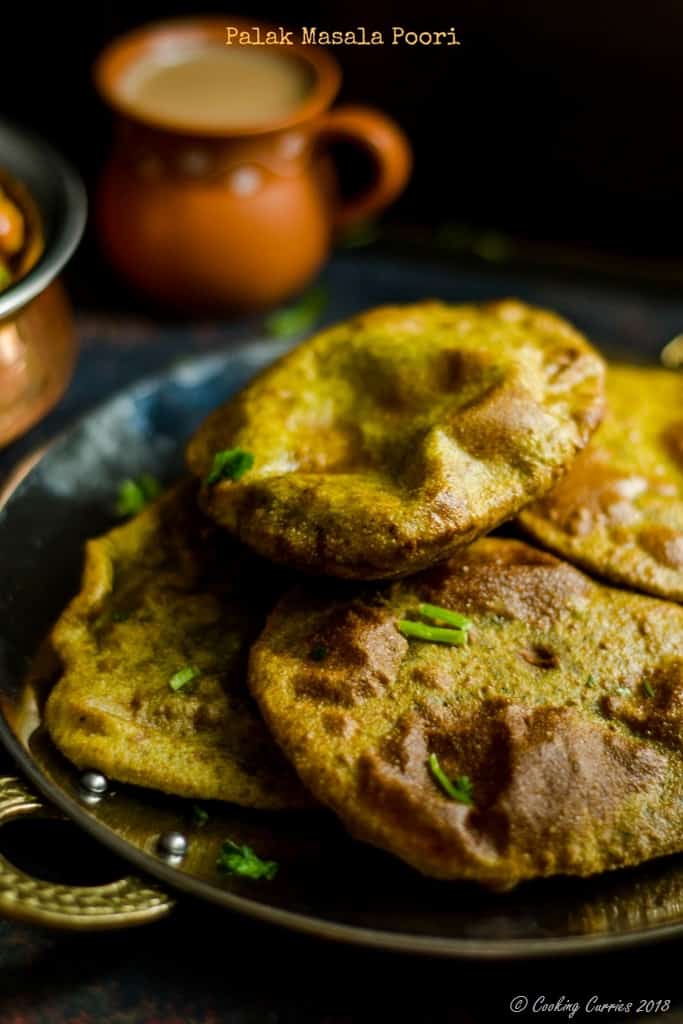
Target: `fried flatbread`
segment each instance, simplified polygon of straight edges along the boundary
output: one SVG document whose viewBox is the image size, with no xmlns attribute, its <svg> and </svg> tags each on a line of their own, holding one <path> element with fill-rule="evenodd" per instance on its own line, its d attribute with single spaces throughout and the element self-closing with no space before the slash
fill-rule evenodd
<svg viewBox="0 0 683 1024">
<path fill-rule="evenodd" d="M 87 544 L 82 589 L 63 614 L 53 631 L 53 644 L 65 668 L 46 705 L 46 724 L 56 746 L 80 768 L 95 768 L 113 779 L 188 797 L 218 799 L 261 808 L 282 808 L 306 805 L 310 800 L 268 734 L 246 687 L 246 660 L 249 643 L 258 633 L 279 586 L 271 570 L 203 518 L 196 508 L 196 486 L 183 483 L 126 524 Z M 187 667 L 200 673 L 175 692 L 170 680 Z"/>
<path fill-rule="evenodd" d="M 516 513 L 525 504 L 547 491 L 586 443 L 603 414 L 603 362 L 575 329 L 554 314 L 510 300 L 482 305 L 449 306 L 435 301 L 372 310 L 318 334 L 270 367 L 206 421 L 188 447 L 190 471 L 207 482 L 217 452 L 239 448 L 253 455 L 253 466 L 239 478 L 204 484 L 203 502 L 208 514 L 264 557 L 313 573 L 363 580 L 399 576 L 434 563 Z"/>
<path fill-rule="evenodd" d="M 556 874 L 588 875 L 683 849 L 683 609 L 680 605 L 600 585 L 557 557 L 514 540 L 486 538 L 416 577 L 374 588 L 325 583 L 295 589 L 277 605 L 250 656 L 249 683 L 272 732 L 311 793 L 337 813 L 353 835 L 394 853 L 425 874 L 443 879 L 468 879 L 505 889 L 525 879 Z M 404 637 L 396 622 L 414 617 L 421 601 L 466 614 L 473 621 L 470 644 L 457 647 Z M 471 782 L 472 807 L 448 796 L 427 763 L 434 753 L 447 780 L 466 791 L 464 776 Z"/>
<path fill-rule="evenodd" d="M 546 497 L 522 511 L 519 523 L 539 542 L 588 570 L 633 588 L 683 602 L 683 374 L 656 368 L 616 365 L 608 368 L 607 383 L 608 414 L 590 446 L 582 453 L 559 484 Z"/>
</svg>

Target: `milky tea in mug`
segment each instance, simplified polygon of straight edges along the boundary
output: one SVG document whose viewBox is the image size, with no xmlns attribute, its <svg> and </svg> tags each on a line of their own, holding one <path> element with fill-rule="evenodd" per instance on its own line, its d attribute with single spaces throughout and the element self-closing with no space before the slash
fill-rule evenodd
<svg viewBox="0 0 683 1024">
<path fill-rule="evenodd" d="M 250 126 L 278 121 L 291 115 L 310 94 L 314 80 L 310 67 L 294 56 L 285 55 L 281 51 L 205 44 L 191 47 L 170 47 L 168 51 L 132 66 L 122 83 L 122 91 L 141 116 L 152 121 L 178 119 L 205 129 Z"/>
</svg>

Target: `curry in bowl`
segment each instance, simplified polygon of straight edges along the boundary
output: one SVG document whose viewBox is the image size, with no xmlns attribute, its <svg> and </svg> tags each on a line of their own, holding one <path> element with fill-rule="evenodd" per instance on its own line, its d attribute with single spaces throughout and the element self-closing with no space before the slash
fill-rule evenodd
<svg viewBox="0 0 683 1024">
<path fill-rule="evenodd" d="M 0 168 L 0 293 L 25 276 L 36 263 L 42 254 L 44 242 L 41 218 L 37 205 L 24 185 Z"/>
</svg>

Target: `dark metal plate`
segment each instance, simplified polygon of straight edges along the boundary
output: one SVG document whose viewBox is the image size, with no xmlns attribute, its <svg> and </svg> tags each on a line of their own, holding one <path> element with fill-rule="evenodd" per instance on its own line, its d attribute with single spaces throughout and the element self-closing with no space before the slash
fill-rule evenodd
<svg viewBox="0 0 683 1024">
<path fill-rule="evenodd" d="M 325 812 L 289 815 L 248 812 L 226 805 L 206 805 L 211 819 L 203 829 L 191 824 L 187 803 L 122 785 L 95 807 L 86 807 L 79 799 L 76 772 L 53 750 L 41 727 L 41 707 L 51 668 L 42 665 L 27 687 L 26 673 L 47 630 L 78 585 L 83 540 L 110 527 L 112 501 L 121 479 L 147 470 L 170 482 L 182 469 L 182 444 L 204 415 L 282 350 L 282 344 L 258 341 L 223 354 L 195 359 L 131 388 L 87 416 L 51 445 L 22 480 L 11 488 L 0 514 L 0 707 L 0 737 L 33 783 L 71 818 L 135 866 L 177 888 L 254 917 L 324 937 L 391 949 L 443 955 L 496 958 L 580 952 L 657 939 L 683 931 L 683 859 L 673 858 L 587 880 L 556 880 L 526 884 L 510 894 L 492 895 L 473 886 L 427 881 L 389 856 L 351 841 Z M 633 305 L 634 326 L 624 296 L 615 321 L 608 298 L 597 302 L 568 287 L 512 287 L 432 276 L 426 289 L 424 271 L 404 270 L 399 291 L 395 276 L 382 280 L 382 262 L 377 262 L 372 286 L 358 287 L 359 303 L 353 301 L 354 270 L 347 274 L 347 308 L 373 301 L 419 297 L 427 291 L 453 299 L 512 291 L 561 309 L 612 350 L 617 340 L 638 359 L 652 359 L 678 315 L 675 303 L 644 325 L 642 304 Z M 216 851 L 225 837 L 245 841 L 281 863 L 280 874 L 272 883 L 222 879 L 215 870 Z M 172 827 L 187 830 L 191 840 L 189 855 L 179 869 L 167 866 L 156 853 L 157 837 Z"/>
</svg>

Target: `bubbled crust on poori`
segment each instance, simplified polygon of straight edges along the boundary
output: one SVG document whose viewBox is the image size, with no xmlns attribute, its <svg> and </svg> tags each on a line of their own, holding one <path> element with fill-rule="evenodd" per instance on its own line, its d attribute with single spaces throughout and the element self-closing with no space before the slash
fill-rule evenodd
<svg viewBox="0 0 683 1024">
<path fill-rule="evenodd" d="M 602 415 L 603 362 L 580 334 L 557 315 L 510 300 L 482 305 L 449 306 L 435 301 L 372 310 L 315 335 L 256 378 L 240 394 L 210 416 L 188 446 L 190 470 L 205 481 L 216 451 L 238 447 L 254 454 L 254 466 L 238 480 L 203 487 L 203 506 L 215 520 L 267 558 L 313 573 L 365 580 L 401 576 L 434 563 L 507 519 L 534 498 L 546 492 L 586 444 Z"/>
<path fill-rule="evenodd" d="M 187 797 L 224 800 L 260 808 L 298 807 L 311 801 L 267 732 L 246 686 L 246 653 L 277 593 L 277 582 L 268 575 L 270 569 L 212 525 L 197 511 L 196 488 L 192 482 L 180 485 L 128 523 L 87 544 L 82 589 L 57 622 L 52 639 L 64 670 L 46 705 L 46 723 L 53 741 L 77 767 L 102 770 L 109 778 Z M 175 693 L 168 684 L 175 673 L 190 664 L 202 673 L 183 689 Z"/>
<path fill-rule="evenodd" d="M 520 515 L 520 524 L 539 542 L 594 573 L 639 590 L 683 602 L 683 375 L 677 371 L 615 364 L 608 369 L 606 384 L 608 412 L 591 445 L 580 455 L 565 477 L 546 497 L 528 507 Z"/>
<path fill-rule="evenodd" d="M 683 609 L 675 604 L 602 586 L 553 556 L 516 541 L 487 537 L 442 564 L 404 581 L 364 588 L 329 582 L 291 592 L 277 605 L 250 656 L 249 683 L 271 731 L 311 792 L 336 812 L 353 835 L 396 854 L 423 873 L 442 879 L 469 879 L 502 889 L 526 879 L 557 874 L 587 875 L 683 849 Z M 466 613 L 472 620 L 471 642 L 462 648 L 405 638 L 397 629 L 397 620 L 414 615 L 420 601 Z M 467 774 L 473 782 L 474 807 L 450 800 L 430 775 L 426 761 L 433 752 L 450 779 Z"/>
</svg>

